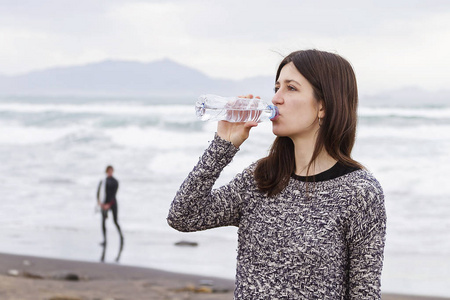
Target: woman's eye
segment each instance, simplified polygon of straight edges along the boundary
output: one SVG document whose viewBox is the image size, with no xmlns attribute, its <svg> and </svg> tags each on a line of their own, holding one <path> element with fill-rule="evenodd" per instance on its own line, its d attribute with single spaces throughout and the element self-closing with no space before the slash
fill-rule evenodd
<svg viewBox="0 0 450 300">
<path fill-rule="evenodd" d="M 294 86 L 290 85 L 288 85 L 284 88 L 290 91 L 297 91 L 297 90 Z M 275 93 L 277 93 L 280 88 L 281 87 L 275 87 L 274 90 Z"/>
</svg>

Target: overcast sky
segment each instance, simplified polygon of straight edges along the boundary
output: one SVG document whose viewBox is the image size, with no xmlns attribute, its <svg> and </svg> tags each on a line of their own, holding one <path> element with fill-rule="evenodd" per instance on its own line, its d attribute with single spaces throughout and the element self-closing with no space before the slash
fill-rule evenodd
<svg viewBox="0 0 450 300">
<path fill-rule="evenodd" d="M 164 1 L 84 0 L 0 0 L 0 74 L 11 75 L 57 66 L 78 65 L 110 59 L 130 60 L 146 62 L 167 58 L 197 69 L 212 77 L 237 79 L 261 75 L 274 75 L 276 68 L 282 57 L 295 50 L 313 48 L 335 52 L 347 58 L 354 66 L 361 90 L 371 93 L 381 90 L 414 86 L 434 91 L 449 89 L 450 77 L 450 0 L 286 0 L 168 0 Z"/>
</svg>

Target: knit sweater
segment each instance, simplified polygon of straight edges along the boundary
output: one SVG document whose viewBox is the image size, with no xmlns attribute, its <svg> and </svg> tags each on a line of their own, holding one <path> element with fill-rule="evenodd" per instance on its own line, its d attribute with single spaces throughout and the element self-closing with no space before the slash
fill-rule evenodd
<svg viewBox="0 0 450 300">
<path fill-rule="evenodd" d="M 368 171 L 360 170 L 329 180 L 312 183 L 306 183 L 292 177 L 284 191 L 270 198 L 258 189 L 253 174 L 256 164 L 252 164 L 226 185 L 213 190 L 214 184 L 224 167 L 229 164 L 238 150 L 230 143 L 216 136 L 197 164 L 180 187 L 171 205 L 167 221 L 171 227 L 183 232 L 196 231 L 230 225 L 238 227 L 238 246 L 235 299 L 359 299 L 380 299 L 380 280 L 382 267 L 386 220 L 383 191 L 377 180 Z"/>
</svg>

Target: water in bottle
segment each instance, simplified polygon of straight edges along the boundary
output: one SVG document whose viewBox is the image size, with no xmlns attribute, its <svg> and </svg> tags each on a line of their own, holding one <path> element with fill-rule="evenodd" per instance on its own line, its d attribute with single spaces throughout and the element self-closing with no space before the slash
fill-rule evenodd
<svg viewBox="0 0 450 300">
<path fill-rule="evenodd" d="M 195 106 L 197 117 L 204 121 L 211 120 L 215 121 L 224 120 L 230 122 L 244 122 L 253 121 L 260 122 L 275 119 L 278 115 L 278 108 L 273 105 L 269 105 L 260 99 L 256 98 L 251 99 L 247 98 L 229 97 L 223 97 L 209 94 L 200 96 Z"/>
</svg>

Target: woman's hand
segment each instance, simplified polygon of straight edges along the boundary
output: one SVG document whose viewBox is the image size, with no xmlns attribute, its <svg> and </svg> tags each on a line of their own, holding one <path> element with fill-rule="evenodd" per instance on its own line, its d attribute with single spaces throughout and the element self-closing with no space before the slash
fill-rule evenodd
<svg viewBox="0 0 450 300">
<path fill-rule="evenodd" d="M 218 136 L 225 140 L 229 141 L 238 149 L 242 143 L 248 138 L 251 127 L 255 127 L 259 124 L 255 121 L 233 123 L 225 121 L 219 121 L 217 131 Z M 247 98 L 252 99 L 253 95 L 250 94 L 246 96 L 239 96 L 239 98 Z M 260 97 L 254 97 L 259 98 Z"/>
</svg>

